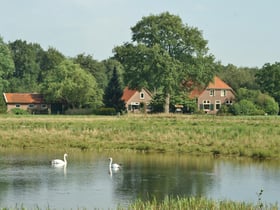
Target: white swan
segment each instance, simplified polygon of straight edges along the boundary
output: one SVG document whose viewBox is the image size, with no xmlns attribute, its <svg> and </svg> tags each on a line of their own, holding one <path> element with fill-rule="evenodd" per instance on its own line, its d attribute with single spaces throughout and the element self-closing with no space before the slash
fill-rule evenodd
<svg viewBox="0 0 280 210">
<path fill-rule="evenodd" d="M 111 169 L 115 170 L 119 170 L 121 167 L 122 166 L 116 163 L 112 163 L 113 161 L 113 160 L 110 156 L 109 161 L 110 159 L 109 167 L 109 171 L 111 171 Z"/>
<path fill-rule="evenodd" d="M 64 156 L 64 160 L 56 159 L 52 160 L 51 162 L 52 166 L 59 167 L 66 166 L 67 165 L 67 161 L 66 157 L 68 156 L 65 152 Z"/>
</svg>

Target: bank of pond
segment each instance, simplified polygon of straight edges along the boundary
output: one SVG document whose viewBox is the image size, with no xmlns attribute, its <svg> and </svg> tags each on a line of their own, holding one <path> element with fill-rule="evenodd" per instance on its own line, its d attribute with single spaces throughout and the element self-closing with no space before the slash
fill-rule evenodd
<svg viewBox="0 0 280 210">
<path fill-rule="evenodd" d="M 258 159 L 280 159 L 280 118 L 277 116 L 220 116 L 198 115 L 172 115 L 136 115 L 114 116 L 64 116 L 60 115 L 56 116 L 14 116 L 6 115 L 0 116 L 1 139 L 0 148 L 25 149 L 35 148 L 46 149 L 78 150 L 82 151 L 93 150 L 101 151 L 112 150 L 117 150 L 124 151 L 128 150 L 144 152 L 175 153 L 181 153 L 193 155 L 207 155 L 237 157 L 248 157 Z"/>
</svg>

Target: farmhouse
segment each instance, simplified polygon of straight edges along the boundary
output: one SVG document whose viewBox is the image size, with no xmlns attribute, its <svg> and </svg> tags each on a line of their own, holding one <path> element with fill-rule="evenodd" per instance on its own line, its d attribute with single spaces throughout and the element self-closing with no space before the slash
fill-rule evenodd
<svg viewBox="0 0 280 210">
<path fill-rule="evenodd" d="M 7 112 L 12 111 L 10 110 L 16 108 L 20 109 L 25 110 L 33 114 L 41 114 L 45 113 L 45 114 L 49 112 L 49 107 L 50 107 L 45 101 L 42 94 L 34 93 L 3 93 L 4 98 L 7 108 Z"/>
<path fill-rule="evenodd" d="M 219 77 L 215 76 L 212 82 L 210 82 L 206 88 L 201 90 L 197 89 L 192 90 L 190 94 L 190 98 L 195 99 L 196 99 L 197 103 L 198 109 L 206 113 L 212 114 L 216 114 L 218 112 L 222 105 L 232 105 L 234 101 L 235 97 L 235 94 L 232 88 L 219 78 Z"/>
<path fill-rule="evenodd" d="M 152 95 L 146 88 L 142 88 L 141 91 L 139 91 L 135 89 L 130 89 L 127 87 L 126 87 L 123 92 L 122 100 L 124 100 L 125 104 L 125 106 L 128 112 L 132 112 L 136 113 L 141 111 L 141 109 L 145 112 L 149 112 L 149 104 L 152 99 Z"/>
</svg>

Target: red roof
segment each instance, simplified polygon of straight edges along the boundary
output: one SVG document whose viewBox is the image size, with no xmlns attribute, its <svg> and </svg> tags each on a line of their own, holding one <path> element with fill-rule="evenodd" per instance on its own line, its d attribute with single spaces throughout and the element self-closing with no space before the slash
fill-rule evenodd
<svg viewBox="0 0 280 210">
<path fill-rule="evenodd" d="M 125 87 L 124 91 L 123 92 L 122 101 L 123 99 L 126 103 L 137 91 L 138 90 L 134 90 L 127 88 L 129 87 Z"/>
<path fill-rule="evenodd" d="M 205 88 L 208 89 L 231 89 L 232 91 L 232 88 L 219 78 L 220 77 L 215 76 L 213 81 L 209 83 L 207 87 Z M 197 97 L 204 91 L 203 89 L 201 90 L 197 88 L 195 88 L 190 92 L 189 97 L 192 99 Z"/>
<path fill-rule="evenodd" d="M 44 99 L 42 94 L 34 93 L 4 93 L 4 97 L 7 104 L 17 104 L 15 103 L 24 104 L 40 104 L 45 103 Z"/>
<path fill-rule="evenodd" d="M 227 85 L 224 81 L 222 81 L 219 77 L 215 76 L 213 82 L 210 82 L 208 86 L 207 85 L 207 89 L 232 89 L 231 87 Z"/>
</svg>

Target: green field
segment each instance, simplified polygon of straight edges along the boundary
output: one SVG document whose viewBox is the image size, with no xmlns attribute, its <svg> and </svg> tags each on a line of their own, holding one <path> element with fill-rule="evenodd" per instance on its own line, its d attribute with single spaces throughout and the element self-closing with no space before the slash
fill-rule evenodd
<svg viewBox="0 0 280 210">
<path fill-rule="evenodd" d="M 129 150 L 145 152 L 163 152 L 184 153 L 194 155 L 206 155 L 263 158 L 267 159 L 271 158 L 275 159 L 280 157 L 280 118 L 276 116 L 241 117 L 225 116 L 193 115 L 137 115 L 111 116 L 107 117 L 99 116 L 84 116 L 42 115 L 20 116 L 2 115 L 0 118 L 0 149 L 34 149 L 61 150 L 65 151 L 74 150 Z"/>
</svg>

